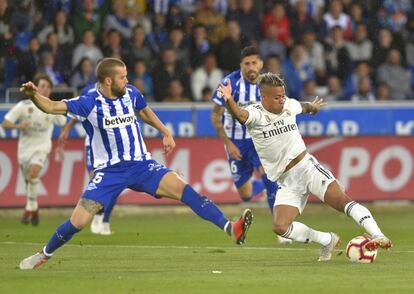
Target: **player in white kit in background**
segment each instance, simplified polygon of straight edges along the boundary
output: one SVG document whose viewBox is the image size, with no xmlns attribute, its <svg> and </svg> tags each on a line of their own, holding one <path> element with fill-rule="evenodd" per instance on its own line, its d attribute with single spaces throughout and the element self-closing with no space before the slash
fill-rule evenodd
<svg viewBox="0 0 414 294">
<path fill-rule="evenodd" d="M 65 125 L 66 121 L 66 117 L 61 115 L 55 115 L 47 114 L 38 109 L 30 99 L 26 99 L 17 103 L 5 116 L 2 126 L 6 129 L 20 129 L 18 144 L 18 161 L 20 169 L 25 179 L 27 200 L 24 213 L 21 220 L 23 224 L 31 224 L 35 226 L 39 224 L 39 209 L 37 199 L 38 193 L 39 175 L 48 158 L 52 145 L 51 140 L 54 124 L 61 126 Z M 52 80 L 45 74 L 37 74 L 34 78 L 34 82 L 43 96 L 50 97 L 52 86 Z"/>
<path fill-rule="evenodd" d="M 302 102 L 286 97 L 284 81 L 277 74 L 267 73 L 261 76 L 259 84 L 262 98 L 262 102 L 243 108 L 239 107 L 231 95 L 232 91 L 230 83 L 220 86 L 219 90 L 226 101 L 226 105 L 230 113 L 241 123 L 247 127 L 266 173 L 270 180 L 279 182 L 279 189 L 274 208 L 273 219 L 273 231 L 279 235 L 294 241 L 307 243 L 314 242 L 321 244 L 321 251 L 318 261 L 327 261 L 331 259 L 332 252 L 340 240 L 338 234 L 317 231 L 300 222 L 294 221 L 304 210 L 309 194 L 317 196 L 321 201 L 351 217 L 369 233 L 371 240 L 365 247 L 370 250 L 374 250 L 380 247 L 388 250 L 393 244 L 382 232 L 368 209 L 349 198 L 330 171 L 325 168 L 311 155 L 307 151 L 296 122 L 296 115 L 303 113 L 315 114 L 326 104 L 318 97 L 312 102 Z"/>
</svg>

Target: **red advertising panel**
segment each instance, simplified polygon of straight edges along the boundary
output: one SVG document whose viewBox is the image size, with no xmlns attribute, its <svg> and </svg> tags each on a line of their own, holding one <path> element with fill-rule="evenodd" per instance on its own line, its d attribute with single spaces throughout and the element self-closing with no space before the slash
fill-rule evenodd
<svg viewBox="0 0 414 294">
<path fill-rule="evenodd" d="M 414 201 L 414 137 L 349 137 L 347 138 L 310 138 L 305 140 L 308 147 L 309 152 L 318 158 L 320 162 L 330 169 L 346 188 L 349 194 L 353 199 L 361 201 L 409 199 Z M 154 159 L 176 171 L 185 179 L 193 185 L 195 189 L 219 203 L 239 202 L 239 198 L 233 184 L 223 147 L 220 140 L 212 138 L 193 138 L 189 139 L 176 139 L 177 147 L 171 155 L 164 157 L 160 139 L 146 139 L 148 147 Z M 52 152 L 49 162 L 43 169 L 39 190 L 39 201 L 42 206 L 70 206 L 76 203 L 88 181 L 88 177 L 84 164 L 83 139 L 78 139 L 67 142 L 65 157 L 62 161 Z M 24 180 L 19 171 L 17 161 L 17 140 L 1 140 L 0 147 L 0 207 L 12 207 L 23 206 L 25 202 L 25 189 Z M 176 203 L 175 201 L 164 199 L 158 200 L 142 193 L 137 193 L 130 190 L 125 190 L 119 199 L 118 203 L 129 204 L 159 204 Z"/>
</svg>

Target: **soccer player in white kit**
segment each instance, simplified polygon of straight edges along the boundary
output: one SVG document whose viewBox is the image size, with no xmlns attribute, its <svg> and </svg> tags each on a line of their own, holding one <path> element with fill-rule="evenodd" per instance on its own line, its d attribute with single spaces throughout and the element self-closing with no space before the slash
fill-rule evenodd
<svg viewBox="0 0 414 294">
<path fill-rule="evenodd" d="M 16 128 L 20 130 L 18 145 L 18 163 L 26 183 L 26 195 L 27 197 L 25 209 L 21 222 L 27 225 L 30 221 L 35 227 L 39 222 L 39 211 L 37 197 L 40 172 L 46 162 L 52 146 L 51 140 L 54 124 L 61 126 L 65 125 L 66 121 L 66 117 L 61 115 L 55 115 L 47 114 L 38 109 L 30 99 L 25 99 L 16 104 L 6 115 L 2 124 L 3 128 L 8 129 Z M 46 97 L 50 97 L 52 86 L 52 80 L 45 74 L 37 74 L 34 78 L 34 83 L 37 85 L 39 93 Z"/>
<path fill-rule="evenodd" d="M 308 153 L 296 123 L 296 115 L 303 113 L 315 114 L 326 104 L 318 97 L 312 102 L 302 102 L 286 97 L 284 82 L 277 74 L 267 73 L 261 75 L 259 85 L 262 98 L 262 102 L 243 108 L 239 107 L 231 95 L 232 91 L 230 83 L 220 86 L 219 90 L 226 101 L 226 105 L 231 114 L 241 123 L 247 127 L 264 168 L 270 180 L 278 182 L 280 187 L 275 202 L 273 218 L 273 231 L 279 235 L 294 241 L 307 243 L 314 242 L 321 244 L 321 251 L 318 261 L 327 261 L 331 259 L 332 252 L 340 240 L 338 234 L 317 231 L 295 220 L 298 215 L 302 213 L 310 194 L 315 195 L 322 201 L 339 211 L 344 212 L 351 217 L 367 231 L 371 238 L 365 247 L 370 250 L 374 250 L 380 247 L 388 250 L 393 244 L 382 232 L 368 209 L 347 196 L 331 172 L 322 166 L 317 159 Z"/>
</svg>

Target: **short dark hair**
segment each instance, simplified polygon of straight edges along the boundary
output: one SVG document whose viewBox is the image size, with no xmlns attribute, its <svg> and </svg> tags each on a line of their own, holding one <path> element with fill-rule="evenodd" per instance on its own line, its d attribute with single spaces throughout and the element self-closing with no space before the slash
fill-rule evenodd
<svg viewBox="0 0 414 294">
<path fill-rule="evenodd" d="M 96 68 L 96 72 L 97 80 L 101 83 L 108 77 L 113 77 L 114 73 L 113 68 L 118 66 L 121 67 L 126 67 L 125 63 L 121 60 L 117 58 L 103 58 L 98 64 Z"/>
<path fill-rule="evenodd" d="M 284 87 L 285 85 L 284 80 L 277 74 L 276 74 L 268 72 L 260 75 L 259 83 L 259 87 L 267 86 L 274 87 Z"/>
<path fill-rule="evenodd" d="M 248 46 L 244 48 L 243 48 L 240 55 L 240 60 L 242 60 L 246 57 L 254 55 L 256 55 L 261 59 L 260 53 L 256 46 Z"/>
<path fill-rule="evenodd" d="M 36 86 L 40 85 L 39 84 L 40 80 L 45 80 L 49 83 L 51 88 L 53 87 L 53 83 L 50 77 L 45 73 L 38 73 L 34 76 L 33 81 Z"/>
</svg>

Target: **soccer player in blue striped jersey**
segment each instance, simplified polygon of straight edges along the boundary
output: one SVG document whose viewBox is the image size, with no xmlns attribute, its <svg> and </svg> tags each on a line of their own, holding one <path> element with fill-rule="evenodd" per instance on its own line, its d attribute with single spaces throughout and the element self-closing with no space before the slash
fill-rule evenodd
<svg viewBox="0 0 414 294">
<path fill-rule="evenodd" d="M 95 234 L 104 235 L 111 235 L 112 233 L 110 226 L 109 220 L 113 209 L 116 203 L 116 199 L 112 199 L 114 200 L 105 208 L 105 211 L 100 211 L 94 215 L 93 219 L 91 223 L 91 232 Z M 73 118 L 70 122 L 66 124 L 61 133 L 58 140 L 58 149 L 59 153 L 63 155 L 64 146 L 66 143 L 69 136 L 69 132 L 74 126 L 77 122 L 77 120 Z M 85 161 L 88 173 L 90 178 L 94 177 L 93 176 L 93 167 L 91 163 L 90 150 L 90 141 L 88 136 L 86 133 L 85 140 Z M 97 83 L 93 83 L 86 86 L 81 92 L 81 96 L 96 91 Z"/>
<path fill-rule="evenodd" d="M 94 175 L 74 210 L 70 219 L 61 224 L 41 251 L 22 260 L 19 266 L 21 270 L 38 268 L 48 260 L 56 250 L 67 242 L 78 232 L 86 226 L 97 212 L 106 207 L 126 188 L 147 193 L 157 198 L 164 197 L 178 200 L 189 206 L 198 216 L 213 223 L 235 239 L 237 244 L 244 243 L 247 232 L 252 222 L 253 217 L 250 209 L 246 209 L 238 220 L 234 222 L 230 222 L 216 205 L 205 196 L 200 195 L 175 172 L 152 159 L 147 149 L 140 130 L 136 115 L 159 131 L 164 136 L 162 141 L 165 154 L 169 154 L 175 147 L 174 139 L 168 129 L 159 119 L 147 104 L 143 95 L 134 87 L 128 84 L 126 66 L 122 60 L 115 58 L 105 58 L 98 63 L 96 71 L 98 82 L 97 90 L 91 93 L 65 101 L 53 101 L 46 97 L 39 94 L 36 86 L 31 82 L 24 83 L 20 89 L 25 95 L 29 96 L 36 106 L 46 113 L 59 114 L 67 114 L 81 121 L 90 139 L 91 153 L 91 160 L 94 170 Z"/>
</svg>

